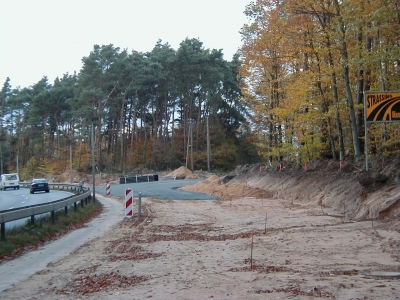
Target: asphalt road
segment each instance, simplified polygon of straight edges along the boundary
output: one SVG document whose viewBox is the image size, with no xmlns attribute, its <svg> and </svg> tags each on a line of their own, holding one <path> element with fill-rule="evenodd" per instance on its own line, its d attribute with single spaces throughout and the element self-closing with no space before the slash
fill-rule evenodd
<svg viewBox="0 0 400 300">
<path fill-rule="evenodd" d="M 10 190 L 0 191 L 0 211 L 7 210 L 15 208 L 28 206 L 46 203 L 62 199 L 67 197 L 73 195 L 73 193 L 64 191 L 52 190 L 48 193 L 42 192 L 35 192 L 34 194 L 30 194 L 29 188 L 21 188 L 18 190 Z M 22 225 L 26 222 L 27 219 L 23 219 L 5 223 L 8 229 L 14 227 Z"/>
<path fill-rule="evenodd" d="M 125 196 L 125 189 L 133 189 L 133 197 L 137 198 L 140 192 L 142 193 L 142 197 L 149 197 L 161 199 L 172 200 L 218 200 L 218 198 L 213 196 L 208 195 L 203 193 L 196 192 L 192 192 L 181 190 L 177 188 L 188 185 L 192 185 L 205 179 L 188 179 L 184 180 L 166 180 L 150 182 L 146 182 L 125 184 L 115 184 L 111 183 L 110 188 L 110 195 L 114 196 L 123 197 Z M 97 186 L 95 192 L 101 194 L 106 195 L 106 185 L 102 186 Z"/>
<path fill-rule="evenodd" d="M 46 203 L 54 201 L 65 198 L 73 194 L 70 192 L 60 191 L 56 190 L 52 190 L 48 193 L 42 192 L 37 192 L 33 194 L 30 194 L 29 189 L 25 188 L 21 188 L 18 190 L 12 190 L 0 191 L 0 211 L 3 210 L 39 204 Z"/>
</svg>

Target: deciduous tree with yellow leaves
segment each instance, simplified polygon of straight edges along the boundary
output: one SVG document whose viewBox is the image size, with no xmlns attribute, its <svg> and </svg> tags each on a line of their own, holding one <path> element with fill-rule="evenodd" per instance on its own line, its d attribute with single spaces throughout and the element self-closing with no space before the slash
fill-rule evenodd
<svg viewBox="0 0 400 300">
<path fill-rule="evenodd" d="M 365 90 L 400 90 L 400 3 L 395 0 L 384 1 L 352 0 L 300 0 L 257 0 L 248 5 L 245 12 L 251 21 L 241 29 L 243 44 L 240 52 L 242 61 L 241 73 L 244 77 L 242 90 L 256 127 L 261 152 L 270 160 L 276 157 L 278 161 L 283 159 L 307 161 L 320 156 L 343 160 L 346 154 L 358 159 L 363 155 L 364 135 L 363 97 Z M 398 123 L 390 124 L 374 124 L 369 130 L 372 146 L 371 151 L 376 154 L 385 155 L 394 150 L 400 138 Z"/>
</svg>

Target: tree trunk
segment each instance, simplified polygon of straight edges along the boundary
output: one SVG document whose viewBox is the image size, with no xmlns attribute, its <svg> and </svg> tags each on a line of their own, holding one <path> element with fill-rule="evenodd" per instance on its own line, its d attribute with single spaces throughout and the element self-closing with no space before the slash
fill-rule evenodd
<svg viewBox="0 0 400 300">
<path fill-rule="evenodd" d="M 82 142 L 80 139 L 79 144 L 78 159 L 77 165 L 77 169 L 80 170 L 81 166 L 82 149 Z"/>
<path fill-rule="evenodd" d="M 120 147 L 120 171 L 123 175 L 125 171 L 124 168 L 124 164 L 125 160 L 124 153 L 124 135 L 125 137 L 124 130 L 125 125 L 124 127 L 125 120 L 124 116 L 125 116 L 124 112 L 125 104 L 125 95 L 122 99 L 120 115 L 120 128 L 119 128 L 121 144 Z"/>
<path fill-rule="evenodd" d="M 175 113 L 175 101 L 173 104 L 172 116 L 171 117 L 172 122 L 171 143 L 171 157 L 170 168 L 172 168 L 172 159 L 174 159 L 175 153 L 175 148 L 174 150 L 175 145 L 175 141 L 174 143 L 175 137 L 175 125 L 174 127 L 175 121 L 175 117 L 174 119 Z"/>
<path fill-rule="evenodd" d="M 164 161 L 167 155 L 167 149 L 168 131 L 169 118 L 168 111 L 168 96 L 166 90 L 164 93 L 164 113 L 165 117 L 164 118 L 164 122 L 162 138 L 162 153 L 164 159 Z"/>
<path fill-rule="evenodd" d="M 345 88 L 348 105 L 350 122 L 353 142 L 354 154 L 355 158 L 357 159 L 361 156 L 360 143 L 359 141 L 357 124 L 353 98 L 352 96 L 349 75 L 349 68 L 348 64 L 349 64 L 348 58 L 347 45 L 345 38 L 346 38 L 345 25 L 342 17 L 340 11 L 338 0 L 334 0 L 334 3 L 337 15 L 339 19 L 340 29 L 340 37 L 342 60 L 343 72 Z"/>
<path fill-rule="evenodd" d="M 335 109 L 335 116 L 337 132 L 338 136 L 339 148 L 339 160 L 342 161 L 344 160 L 345 151 L 344 146 L 343 133 L 342 126 L 340 118 L 339 107 L 338 108 L 339 103 L 337 86 L 336 75 L 333 71 L 331 75 L 332 80 L 332 84 L 333 88 L 332 87 L 334 101 Z M 330 63 L 332 63 L 333 65 L 332 59 L 330 54 Z"/>
<path fill-rule="evenodd" d="M 358 132 L 360 143 L 360 149 L 362 153 L 364 153 L 365 143 L 363 140 L 364 134 L 365 136 L 364 119 L 364 110 L 362 109 L 358 109 L 357 112 L 357 118 Z M 363 104 L 364 98 L 364 90 L 365 80 L 363 67 L 360 63 L 358 74 L 357 98 L 357 104 L 359 105 Z M 357 37 L 357 41 L 360 49 L 362 49 L 362 41 L 363 39 L 362 28 L 359 28 L 359 33 Z M 371 38 L 367 38 L 366 50 L 369 52 L 371 50 L 367 48 L 371 46 L 371 44 L 370 43 L 368 47 L 368 41 Z M 359 58 L 361 62 L 362 57 L 360 52 Z"/>
</svg>

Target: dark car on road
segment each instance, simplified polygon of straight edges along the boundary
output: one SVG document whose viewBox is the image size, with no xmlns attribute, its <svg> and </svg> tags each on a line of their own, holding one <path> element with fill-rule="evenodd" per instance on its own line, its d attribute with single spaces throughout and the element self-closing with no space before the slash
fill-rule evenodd
<svg viewBox="0 0 400 300">
<path fill-rule="evenodd" d="M 44 191 L 47 193 L 49 193 L 49 187 L 48 183 L 46 179 L 33 179 L 31 183 L 30 184 L 30 193 L 32 194 L 35 192 L 40 191 Z"/>
</svg>

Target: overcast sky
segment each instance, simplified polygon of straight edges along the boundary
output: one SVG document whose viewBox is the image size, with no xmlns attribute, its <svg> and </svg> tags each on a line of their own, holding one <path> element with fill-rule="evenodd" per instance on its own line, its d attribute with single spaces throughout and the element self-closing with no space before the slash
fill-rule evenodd
<svg viewBox="0 0 400 300">
<path fill-rule="evenodd" d="M 244 14 L 245 6 L 252 0 L 6 0 L 1 0 L 0 6 L 0 89 L 8 76 L 12 87 L 28 87 L 38 82 L 43 76 L 47 76 L 51 85 L 57 76 L 61 77 L 66 73 L 79 72 L 82 66 L 81 59 L 89 55 L 95 44 L 102 45 L 112 44 L 116 47 L 144 52 L 151 51 L 159 38 L 176 50 L 185 38 L 198 38 L 203 44 L 204 48 L 223 50 L 225 60 L 230 60 L 241 44 L 240 28 L 248 21 Z"/>
</svg>

